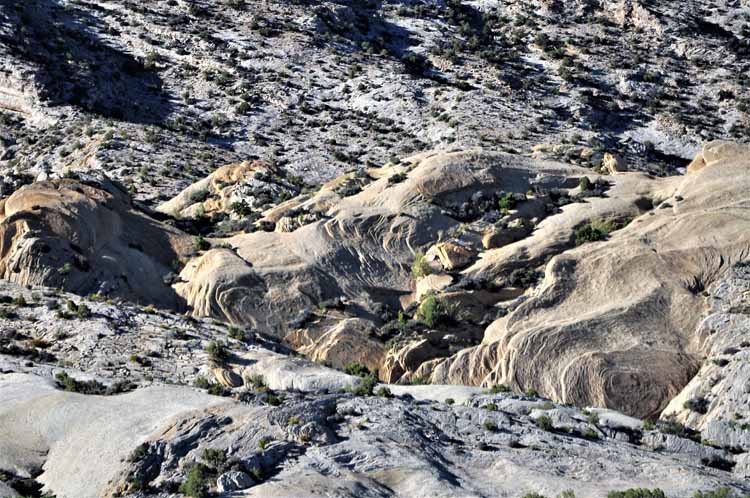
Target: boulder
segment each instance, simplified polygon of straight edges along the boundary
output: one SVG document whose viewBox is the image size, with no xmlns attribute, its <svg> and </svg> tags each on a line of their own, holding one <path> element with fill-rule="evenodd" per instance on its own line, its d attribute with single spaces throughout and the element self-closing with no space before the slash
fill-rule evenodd
<svg viewBox="0 0 750 498">
<path fill-rule="evenodd" d="M 219 476 L 217 480 L 217 489 L 219 493 L 223 493 L 243 490 L 251 487 L 255 484 L 255 480 L 246 473 L 239 471 L 229 471 Z"/>
<path fill-rule="evenodd" d="M 243 381 L 242 377 L 233 371 L 228 369 L 222 368 L 215 368 L 211 370 L 214 376 L 214 377 L 218 383 L 227 388 L 234 388 L 243 386 Z"/>
<path fill-rule="evenodd" d="M 385 354 L 385 348 L 383 343 L 373 338 L 377 331 L 371 321 L 355 318 L 339 320 L 335 325 L 328 327 L 316 337 L 312 337 L 312 331 L 296 331 L 287 336 L 286 340 L 300 352 L 312 360 L 343 370 L 349 363 L 358 363 L 364 365 L 371 371 L 375 371 L 379 369 Z"/>
<path fill-rule="evenodd" d="M 426 254 L 426 257 L 437 256 L 445 270 L 451 271 L 463 268 L 472 262 L 476 255 L 471 249 L 455 243 L 449 242 L 445 242 L 437 244 L 429 249 Z"/>
<path fill-rule="evenodd" d="M 513 243 L 526 237 L 531 231 L 529 225 L 522 219 L 518 219 L 504 228 L 498 228 L 485 234 L 482 239 L 482 246 L 486 249 L 493 249 L 502 247 Z"/>
<path fill-rule="evenodd" d="M 416 284 L 416 300 L 421 301 L 427 294 L 438 292 L 446 288 L 452 283 L 454 279 L 451 275 L 445 274 L 430 274 L 418 280 Z"/>
</svg>

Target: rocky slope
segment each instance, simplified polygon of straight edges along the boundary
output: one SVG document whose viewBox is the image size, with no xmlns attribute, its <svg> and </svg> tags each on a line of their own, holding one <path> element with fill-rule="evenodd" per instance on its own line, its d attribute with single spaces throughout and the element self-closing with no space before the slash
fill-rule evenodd
<svg viewBox="0 0 750 498">
<path fill-rule="evenodd" d="M 199 463 L 202 486 L 229 496 L 482 496 L 520 496 L 531 491 L 553 495 L 569 488 L 584 497 L 632 487 L 659 487 L 673 497 L 725 487 L 747 491 L 732 452 L 695 442 L 669 425 L 652 426 L 609 410 L 567 408 L 537 397 L 455 386 L 392 386 L 391 390 L 376 388 L 377 396 L 367 396 L 367 389 L 343 394 L 342 387 L 361 385 L 362 380 L 300 360 L 285 359 L 282 348 L 258 337 L 227 338 L 227 327 L 120 304 L 95 301 L 3 284 L 2 293 L 24 296 L 26 303 L 4 304 L 4 346 L 0 360 L 1 425 L 7 437 L 0 438 L 0 467 L 5 485 L 33 494 L 41 490 L 61 496 L 173 496 Z M 89 309 L 63 319 L 53 304 L 70 300 Z M 218 360 L 207 345 L 214 341 L 226 341 L 228 352 Z M 228 383 L 235 371 L 238 384 Z"/>
<path fill-rule="evenodd" d="M 750 6 L 746 1 L 544 0 L 279 1 L 275 0 L 9 0 L 0 2 L 0 498 L 190 496 L 304 497 L 737 498 L 750 494 L 750 320 L 750 126 L 749 115 Z"/>
<path fill-rule="evenodd" d="M 568 160 L 601 166 L 602 153 L 581 158 L 581 145 L 622 154 L 632 165 L 655 171 L 669 171 L 686 164 L 704 140 L 748 137 L 748 41 L 747 6 L 735 0 L 646 2 L 633 0 L 519 1 L 255 1 L 160 0 L 144 4 L 127 0 L 90 1 L 86 0 L 9 0 L 0 5 L 0 105 L 5 109 L 0 163 L 8 174 L 60 174 L 68 170 L 104 170 L 127 186 L 140 198 L 158 203 L 217 166 L 254 158 L 271 160 L 313 185 L 351 168 L 361 168 L 429 149 L 479 146 L 526 152 L 539 143 L 549 143 L 543 150 Z"/>
</svg>

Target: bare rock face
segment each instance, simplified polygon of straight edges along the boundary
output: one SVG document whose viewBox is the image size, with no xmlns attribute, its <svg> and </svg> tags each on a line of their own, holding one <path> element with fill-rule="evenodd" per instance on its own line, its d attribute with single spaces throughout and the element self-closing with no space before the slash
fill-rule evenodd
<svg viewBox="0 0 750 498">
<path fill-rule="evenodd" d="M 286 336 L 286 341 L 298 351 L 314 361 L 319 362 L 341 369 L 352 363 L 358 363 L 365 366 L 371 371 L 377 371 L 381 366 L 385 353 L 385 347 L 381 342 L 373 338 L 377 331 L 370 321 L 354 318 L 339 320 L 335 325 L 316 333 L 308 329 L 295 331 Z"/>
<path fill-rule="evenodd" d="M 614 407 L 627 413 L 656 416 L 695 374 L 706 351 L 697 327 L 706 308 L 703 290 L 719 279 L 734 262 L 740 261 L 750 253 L 750 230 L 746 200 L 750 185 L 750 157 L 745 146 L 722 147 L 718 159 L 682 179 L 667 179 L 653 191 L 669 196 L 652 212 L 637 218 L 605 242 L 589 243 L 554 257 L 547 266 L 545 278 L 535 295 L 520 305 L 512 314 L 493 323 L 486 331 L 483 346 L 426 366 L 419 374 L 430 374 L 432 381 L 477 384 L 507 383 L 524 390 L 532 388 L 564 402 Z M 489 254 L 465 272 L 491 278 L 503 270 L 503 261 L 509 254 L 501 249 Z M 524 243 L 550 244 L 535 235 L 544 236 L 545 221 L 538 232 Z"/>
<path fill-rule="evenodd" d="M 675 420 L 695 430 L 701 431 L 705 439 L 715 446 L 746 455 L 750 448 L 750 368 L 748 364 L 750 352 L 750 268 L 747 263 L 733 266 L 726 276 L 707 289 L 710 312 L 702 320 L 697 330 L 706 359 L 700 370 L 663 411 L 662 417 Z M 736 471 L 750 476 L 750 462 L 746 457 L 738 460 Z"/>
<path fill-rule="evenodd" d="M 211 250 L 187 264 L 175 289 L 186 300 L 197 316 L 211 316 L 250 326 L 282 336 L 289 330 L 288 323 L 294 320 L 302 310 L 316 307 L 325 300 L 346 297 L 368 309 L 381 304 L 397 310 L 400 296 L 412 293 L 414 284 L 410 269 L 416 249 L 437 241 L 439 233 L 446 233 L 460 226 L 458 210 L 466 216 L 482 217 L 482 212 L 471 213 L 472 196 L 482 191 L 526 192 L 537 176 L 544 175 L 544 185 L 557 186 L 567 181 L 566 175 L 584 171 L 554 163 L 538 163 L 522 157 L 475 151 L 415 156 L 408 164 L 375 173 L 380 177 L 357 193 L 320 206 L 318 195 L 301 203 L 320 213 L 321 219 L 290 232 L 258 232 L 233 236 L 216 243 L 231 247 Z M 468 251 L 462 251 L 462 264 L 470 263 Z M 328 191 L 321 194 L 328 199 Z"/>
<path fill-rule="evenodd" d="M 178 261 L 190 253 L 192 245 L 190 237 L 137 211 L 131 204 L 126 193 L 110 182 L 98 185 L 69 180 L 39 182 L 22 188 L 0 203 L 0 275 L 11 282 L 59 287 L 83 295 L 94 293 L 125 297 L 137 302 L 173 308 L 179 307 L 181 300 L 164 280 Z"/>
</svg>

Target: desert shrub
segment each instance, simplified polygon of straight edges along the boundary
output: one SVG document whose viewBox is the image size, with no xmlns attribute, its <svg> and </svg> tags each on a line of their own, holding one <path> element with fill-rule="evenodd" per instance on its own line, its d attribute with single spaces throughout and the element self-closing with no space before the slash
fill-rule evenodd
<svg viewBox="0 0 750 498">
<path fill-rule="evenodd" d="M 494 403 L 488 403 L 482 407 L 483 409 L 491 411 L 497 411 L 498 409 L 497 405 Z"/>
<path fill-rule="evenodd" d="M 553 431 L 554 427 L 553 428 L 553 423 L 550 417 L 546 415 L 542 415 L 537 418 L 535 422 L 537 426 L 543 430 L 548 431 L 548 432 Z"/>
<path fill-rule="evenodd" d="M 227 347 L 224 343 L 217 341 L 210 341 L 206 348 L 206 352 L 208 353 L 210 359 L 215 362 L 222 362 L 227 360 L 229 356 L 229 351 Z"/>
<path fill-rule="evenodd" d="M 498 202 L 498 206 L 502 214 L 504 214 L 515 208 L 517 204 L 513 193 L 506 193 L 501 195 Z"/>
<path fill-rule="evenodd" d="M 202 460 L 210 467 L 216 469 L 221 469 L 227 460 L 226 451 L 222 449 L 207 448 L 203 452 L 201 456 Z"/>
<path fill-rule="evenodd" d="M 115 383 L 108 387 L 101 383 L 95 380 L 84 381 L 80 381 L 70 376 L 65 372 L 60 372 L 55 377 L 58 384 L 64 391 L 73 392 L 90 395 L 112 395 L 132 391 L 135 387 L 131 382 L 123 381 Z"/>
<path fill-rule="evenodd" d="M 407 179 L 407 175 L 404 173 L 396 173 L 388 178 L 388 184 L 391 185 L 395 184 L 400 183 Z"/>
<path fill-rule="evenodd" d="M 209 473 L 204 465 L 200 464 L 196 464 L 190 468 L 185 481 L 179 486 L 179 492 L 193 498 L 205 498 L 209 496 Z"/>
<path fill-rule="evenodd" d="M 148 443 L 142 443 L 129 455 L 128 460 L 130 462 L 137 462 L 141 461 L 148 455 L 149 445 Z"/>
<path fill-rule="evenodd" d="M 488 419 L 483 422 L 483 428 L 488 431 L 493 432 L 497 431 L 498 428 L 496 423 L 493 421 Z"/>
<path fill-rule="evenodd" d="M 259 374 L 252 374 L 248 379 L 249 382 L 255 389 L 260 391 L 267 390 L 267 386 L 265 380 L 263 376 Z"/>
<path fill-rule="evenodd" d="M 579 183 L 579 187 L 581 191 L 587 191 L 591 189 L 592 183 L 589 178 L 584 176 L 580 178 Z"/>
<path fill-rule="evenodd" d="M 378 388 L 375 394 L 380 397 L 387 398 L 393 398 L 393 395 L 390 389 L 384 386 L 380 386 L 382 387 Z"/>
<path fill-rule="evenodd" d="M 202 189 L 194 192 L 190 194 L 190 201 L 194 203 L 202 202 L 206 200 L 209 196 L 210 194 L 208 189 Z"/>
<path fill-rule="evenodd" d="M 597 220 L 592 220 L 591 222 L 579 228 L 575 232 L 575 244 L 579 246 L 585 243 L 599 241 L 606 239 L 609 234 L 616 229 L 615 225 L 611 221 Z"/>
<path fill-rule="evenodd" d="M 665 493 L 660 489 L 633 488 L 622 491 L 612 491 L 607 494 L 607 498 L 666 498 Z"/>
<path fill-rule="evenodd" d="M 731 498 L 734 496 L 730 489 L 725 487 L 724 487 L 713 490 L 705 491 L 697 491 L 694 493 L 692 498 Z"/>
<path fill-rule="evenodd" d="M 510 275 L 505 279 L 505 283 L 507 286 L 514 287 L 527 288 L 535 285 L 543 275 L 542 273 L 533 268 L 519 268 L 512 271 Z"/>
<path fill-rule="evenodd" d="M 591 440 L 598 440 L 600 436 L 599 437 L 599 433 L 595 430 L 591 428 L 587 428 L 583 431 L 582 436 L 585 438 Z"/>
<path fill-rule="evenodd" d="M 237 327 L 231 326 L 230 326 L 228 330 L 228 334 L 230 338 L 240 341 L 245 341 L 246 337 L 245 331 Z"/>
<path fill-rule="evenodd" d="M 206 240 L 203 236 L 204 235 L 199 235 L 195 237 L 194 242 L 195 249 L 198 251 L 204 251 L 210 249 L 211 245 L 209 241 Z"/>
<path fill-rule="evenodd" d="M 684 408 L 691 410 L 700 414 L 707 414 L 710 403 L 708 400 L 701 396 L 699 396 L 688 400 L 684 404 Z"/>
<path fill-rule="evenodd" d="M 361 377 L 365 377 L 370 374 L 369 369 L 364 365 L 358 362 L 351 362 L 345 366 L 344 370 L 347 374 Z"/>
<path fill-rule="evenodd" d="M 358 396 L 369 396 L 373 395 L 374 388 L 377 383 L 378 379 L 376 374 L 369 374 L 369 375 L 362 377 L 360 383 L 356 386 L 351 387 L 349 391 Z"/>
<path fill-rule="evenodd" d="M 658 422 L 658 428 L 661 433 L 666 434 L 675 435 L 679 437 L 692 439 L 700 443 L 700 433 L 696 432 L 676 421 L 670 420 L 663 420 Z"/>
<path fill-rule="evenodd" d="M 272 392 L 267 392 L 265 399 L 265 401 L 268 405 L 273 406 L 281 406 L 283 403 L 283 398 L 280 396 Z"/>
<path fill-rule="evenodd" d="M 422 252 L 417 252 L 411 269 L 412 276 L 415 280 L 426 276 L 431 274 L 432 270 Z"/>
<path fill-rule="evenodd" d="M 493 385 L 488 391 L 488 394 L 494 394 L 510 392 L 510 388 L 507 386 L 503 384 L 495 384 L 497 385 Z"/>
<path fill-rule="evenodd" d="M 423 300 L 418 309 L 416 317 L 429 327 L 434 327 L 440 323 L 449 320 L 454 314 L 452 309 L 443 301 L 433 295 L 429 295 Z"/>
</svg>

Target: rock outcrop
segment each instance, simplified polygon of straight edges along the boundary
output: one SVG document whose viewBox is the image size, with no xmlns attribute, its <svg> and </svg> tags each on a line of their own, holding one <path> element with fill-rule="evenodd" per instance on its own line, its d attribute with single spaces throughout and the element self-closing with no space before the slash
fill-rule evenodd
<svg viewBox="0 0 750 498">
<path fill-rule="evenodd" d="M 507 383 L 524 390 L 533 388 L 563 402 L 608 406 L 643 416 L 656 416 L 696 373 L 705 354 L 700 333 L 695 331 L 707 306 L 702 291 L 718 279 L 734 264 L 750 257 L 747 194 L 750 189 L 750 155 L 746 146 L 708 145 L 707 149 L 733 150 L 688 177 L 646 181 L 637 191 L 644 194 L 643 185 L 651 185 L 652 193 L 643 196 L 655 204 L 655 210 L 636 218 L 606 241 L 585 244 L 554 257 L 546 267 L 546 277 L 534 295 L 487 329 L 483 345 L 443 361 L 436 361 L 417 371 L 416 375 L 429 376 L 434 382 L 481 383 Z M 566 217 L 569 221 L 581 207 L 573 206 L 570 211 L 541 223 L 534 234 L 521 243 L 523 254 L 545 253 L 554 240 L 549 230 L 559 230 Z M 486 253 L 480 261 L 466 270 L 466 274 L 492 279 L 502 275 L 518 247 L 511 246 Z M 608 195 L 617 200 L 619 188 L 612 188 Z"/>
<path fill-rule="evenodd" d="M 53 180 L 23 187 L 7 198 L 0 200 L 0 277 L 11 282 L 58 287 L 83 295 L 94 293 L 125 298 L 137 302 L 175 309 L 180 307 L 183 300 L 170 288 L 168 278 L 193 251 L 193 242 L 191 237 L 138 211 L 121 188 L 109 182 L 91 183 L 74 180 Z"/>
</svg>

